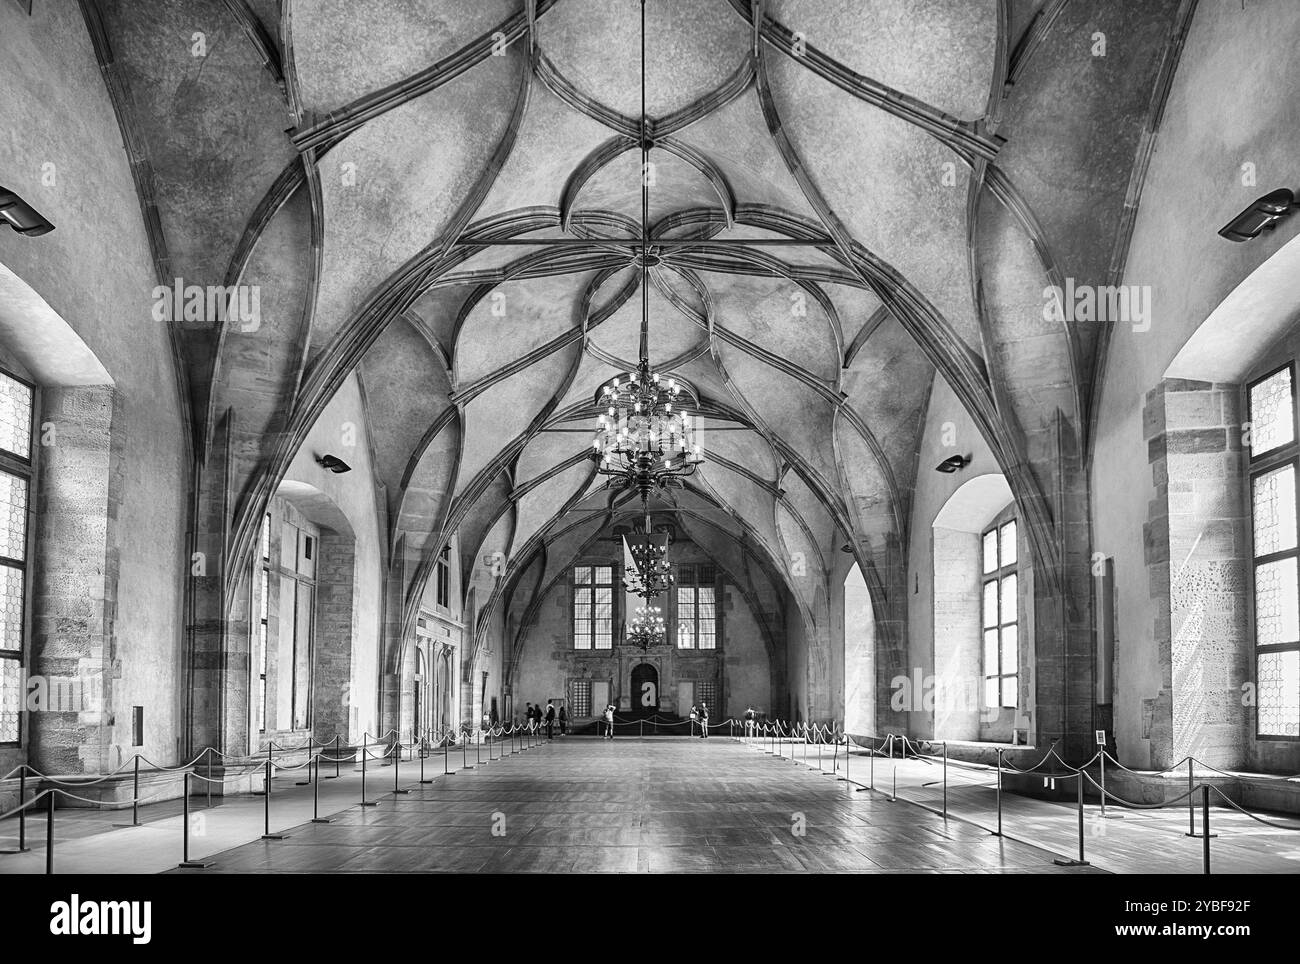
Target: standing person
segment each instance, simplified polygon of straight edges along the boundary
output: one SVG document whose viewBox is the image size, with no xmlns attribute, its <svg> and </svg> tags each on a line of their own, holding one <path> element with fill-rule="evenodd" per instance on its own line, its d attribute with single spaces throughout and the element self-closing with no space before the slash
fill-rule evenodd
<svg viewBox="0 0 1300 964">
<path fill-rule="evenodd" d="M 690 736 L 694 737 L 695 735 L 694 731 L 696 722 L 699 717 L 699 712 L 697 704 L 692 704 L 689 716 L 690 722 Z"/>
<path fill-rule="evenodd" d="M 556 716 L 556 712 L 551 700 L 548 700 L 545 715 L 545 721 L 547 740 L 553 740 L 554 723 Z"/>
<path fill-rule="evenodd" d="M 708 739 L 708 710 L 707 703 L 702 702 L 700 711 L 701 735 L 702 739 Z"/>
<path fill-rule="evenodd" d="M 525 726 L 526 730 L 531 731 L 534 717 L 534 710 L 532 702 L 526 703 Z"/>
<path fill-rule="evenodd" d="M 745 712 L 744 718 L 745 724 L 745 733 L 748 738 L 754 736 L 755 722 L 755 712 L 750 705 Z"/>
<path fill-rule="evenodd" d="M 605 722 L 606 733 L 605 738 L 612 740 L 614 737 L 614 708 L 613 704 L 607 704 L 603 714 Z"/>
<path fill-rule="evenodd" d="M 567 725 L 568 717 L 566 705 L 562 705 L 559 710 L 558 718 L 561 736 L 567 735 Z"/>
</svg>

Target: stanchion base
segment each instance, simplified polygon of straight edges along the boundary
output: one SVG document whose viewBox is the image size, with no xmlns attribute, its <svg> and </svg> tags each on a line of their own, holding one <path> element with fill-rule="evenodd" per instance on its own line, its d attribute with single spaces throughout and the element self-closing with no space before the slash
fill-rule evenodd
<svg viewBox="0 0 1300 964">
<path fill-rule="evenodd" d="M 402 788 L 404 789 L 396 789 L 390 792 L 393 794 L 408 794 L 412 791 L 409 789 Z"/>
<path fill-rule="evenodd" d="M 31 852 L 31 848 L 22 847 L 17 849 L 0 851 L 0 855 L 10 855 Z"/>
<path fill-rule="evenodd" d="M 1102 819 L 1124 819 L 1126 815 L 1119 813 L 1109 813 L 1101 814 L 1099 813 L 1094 815 Z"/>
<path fill-rule="evenodd" d="M 134 824 L 112 824 L 109 826 L 113 829 L 127 829 L 143 827 L 143 824 L 136 823 Z M 4 853 L 2 850 L 0 853 Z"/>
<path fill-rule="evenodd" d="M 291 835 L 287 834 L 263 834 L 260 839 L 267 840 L 281 840 L 286 839 Z"/>
<path fill-rule="evenodd" d="M 1061 866 L 1090 866 L 1090 862 L 1084 860 L 1080 860 L 1061 858 L 1057 858 L 1053 860 L 1054 865 Z"/>
<path fill-rule="evenodd" d="M 312 818 L 311 823 L 318 824 L 328 824 L 332 822 L 332 818 Z"/>
<path fill-rule="evenodd" d="M 205 869 L 214 865 L 215 862 L 209 861 L 186 861 L 178 864 L 178 868 L 183 869 Z"/>
<path fill-rule="evenodd" d="M 322 779 L 330 780 L 341 778 L 337 775 L 329 775 L 319 778 Z"/>
<path fill-rule="evenodd" d="M 423 779 L 418 782 L 421 784 L 430 784 L 435 781 L 431 779 Z"/>
<path fill-rule="evenodd" d="M 295 782 L 294 786 L 310 786 L 312 781 L 308 780 L 306 781 Z"/>
<path fill-rule="evenodd" d="M 1190 832 L 1182 834 L 1187 837 L 1191 837 L 1199 839 L 1204 839 L 1205 835 L 1202 833 L 1191 833 Z M 1215 833 L 1212 833 L 1208 836 L 1212 839 L 1218 837 L 1219 835 Z"/>
<path fill-rule="evenodd" d="M 371 807 L 378 806 L 378 801 L 361 801 L 359 805 L 363 807 Z"/>
</svg>

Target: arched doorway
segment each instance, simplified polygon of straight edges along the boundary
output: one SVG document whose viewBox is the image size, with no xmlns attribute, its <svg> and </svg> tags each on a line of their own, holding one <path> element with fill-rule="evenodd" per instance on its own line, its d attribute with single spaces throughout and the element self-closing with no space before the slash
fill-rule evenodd
<svg viewBox="0 0 1300 964">
<path fill-rule="evenodd" d="M 631 674 L 631 692 L 632 704 L 631 711 L 633 715 L 649 715 L 657 712 L 659 708 L 659 677 L 655 666 L 642 662 L 633 668 Z"/>
</svg>

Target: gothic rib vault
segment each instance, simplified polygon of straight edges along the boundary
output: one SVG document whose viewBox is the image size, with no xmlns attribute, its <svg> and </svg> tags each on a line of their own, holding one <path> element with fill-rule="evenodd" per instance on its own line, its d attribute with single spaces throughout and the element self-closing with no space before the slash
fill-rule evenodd
<svg viewBox="0 0 1300 964">
<path fill-rule="evenodd" d="M 201 0 L 179 15 L 118 1 L 84 5 L 132 153 L 160 279 L 261 285 L 263 321 L 257 332 L 173 330 L 193 416 L 199 541 L 223 561 L 193 613 L 196 626 L 236 617 L 262 511 L 321 411 L 352 372 L 360 374 L 389 531 L 390 667 L 441 545 L 456 534 L 475 623 L 481 629 L 511 593 L 537 600 L 587 543 L 637 508 L 602 490 L 587 459 L 593 395 L 604 379 L 635 364 L 640 295 L 629 239 L 639 234 L 639 0 L 484 0 L 475 4 L 381 0 L 359 9 L 343 0 Z M 826 634 L 828 585 L 856 560 L 867 578 L 889 649 L 902 646 L 907 530 L 919 432 L 935 377 L 946 379 L 997 456 L 1020 506 L 1043 591 L 1061 602 L 1056 626 L 1066 638 L 1088 617 L 1076 565 L 1087 551 L 1083 464 L 1106 334 L 1044 317 L 1042 289 L 1066 276 L 1104 285 L 1121 271 L 1149 138 L 1193 3 L 1165 0 L 1122 8 L 1079 0 L 1019 4 L 966 0 L 647 0 L 647 94 L 652 140 L 651 234 L 661 242 L 650 295 L 652 362 L 700 389 L 706 463 L 692 485 L 659 504 L 728 568 L 791 594 L 812 637 Z M 198 15 L 207 29 L 204 85 L 192 83 L 196 64 L 157 39 L 169 29 L 190 31 Z M 1089 59 L 1087 35 L 1138 38 Z M 477 563 L 500 552 L 505 574 Z M 1066 683 L 1062 706 L 1086 700 Z"/>
</svg>

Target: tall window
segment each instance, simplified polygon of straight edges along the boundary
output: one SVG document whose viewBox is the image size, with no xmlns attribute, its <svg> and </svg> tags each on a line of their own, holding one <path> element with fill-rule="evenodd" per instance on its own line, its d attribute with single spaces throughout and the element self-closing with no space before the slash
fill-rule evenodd
<svg viewBox="0 0 1300 964">
<path fill-rule="evenodd" d="M 1016 707 L 1018 691 L 1018 649 L 1017 522 L 1013 519 L 982 533 L 982 600 L 984 704 L 989 707 Z"/>
<path fill-rule="evenodd" d="M 22 664 L 24 641 L 28 515 L 32 465 L 31 452 L 34 389 L 32 385 L 0 371 L 0 744 L 18 744 L 21 739 L 21 713 L 23 702 Z"/>
<path fill-rule="evenodd" d="M 1298 591 L 1297 502 L 1296 470 L 1300 446 L 1297 441 L 1293 367 L 1289 364 L 1248 385 L 1250 437 L 1250 485 L 1252 516 L 1255 615 L 1257 735 L 1265 738 L 1300 739 L 1300 595 Z"/>
<path fill-rule="evenodd" d="M 450 546 L 446 545 L 442 549 L 436 564 L 436 605 L 444 609 L 449 609 L 450 591 Z"/>
<path fill-rule="evenodd" d="M 717 572 L 715 566 L 706 564 L 695 565 L 685 564 L 677 568 L 677 648 L 711 650 L 716 648 L 717 626 L 716 593 Z"/>
<path fill-rule="evenodd" d="M 259 587 L 260 596 L 258 632 L 258 682 L 255 712 L 255 726 L 258 732 L 264 731 L 266 727 L 269 620 L 270 558 L 270 535 L 271 517 L 269 513 L 264 516 L 261 535 L 261 559 Z"/>
<path fill-rule="evenodd" d="M 317 568 L 316 549 L 318 532 L 307 521 L 301 526 L 285 521 L 280 547 L 280 610 L 276 670 L 279 705 L 275 725 L 277 729 L 303 729 L 311 726 L 311 700 L 314 641 L 314 604 Z"/>
<path fill-rule="evenodd" d="M 573 630 L 574 648 L 578 650 L 607 650 L 613 647 L 613 566 L 576 566 L 573 571 Z"/>
</svg>

